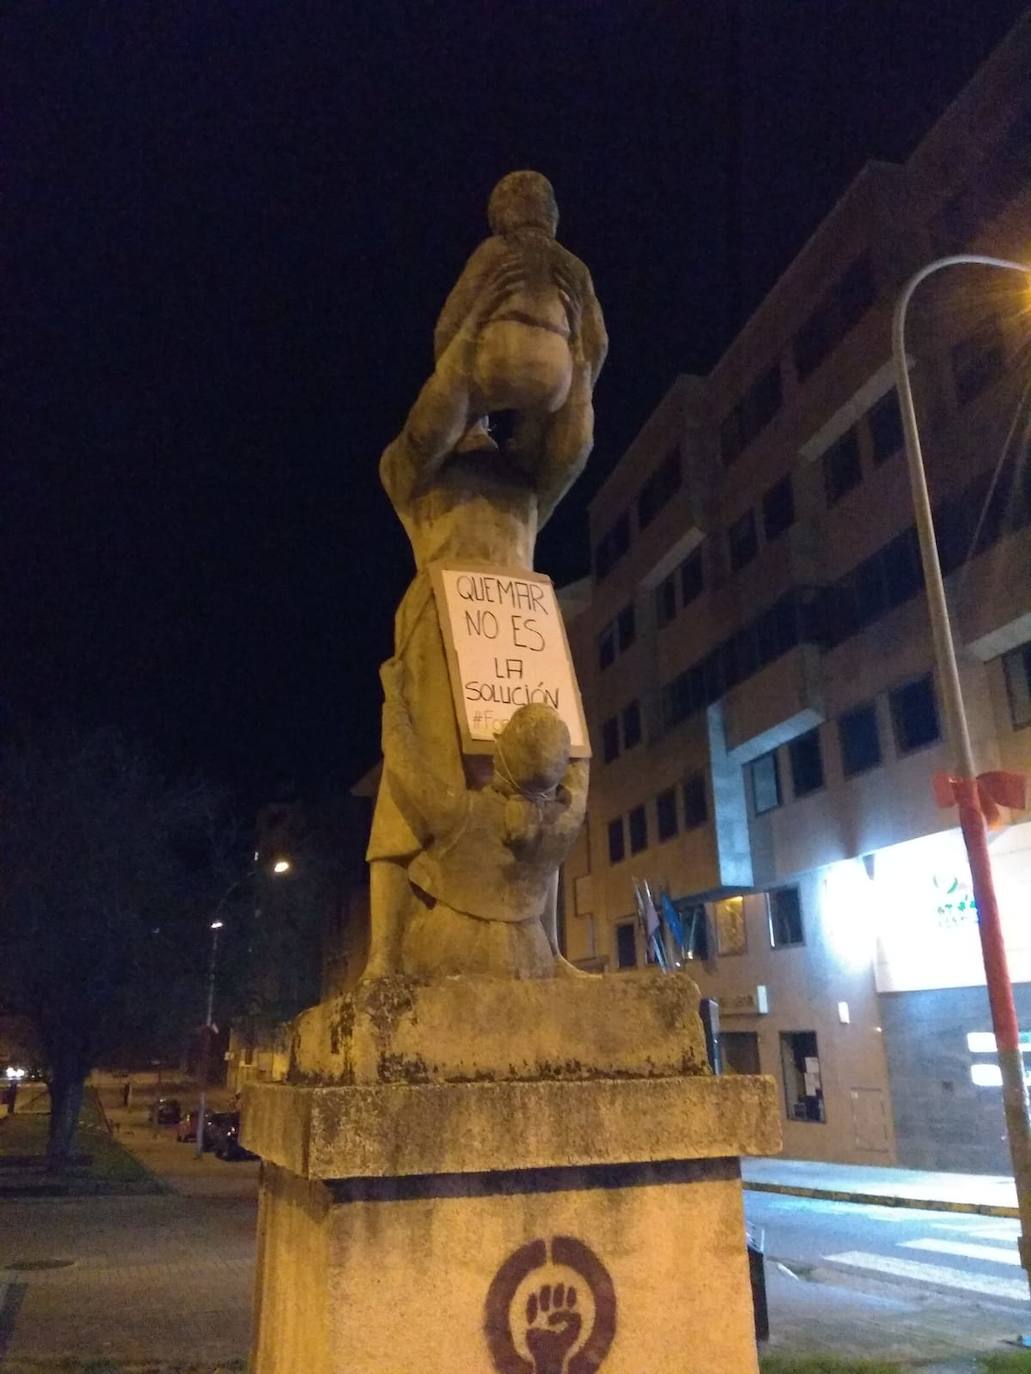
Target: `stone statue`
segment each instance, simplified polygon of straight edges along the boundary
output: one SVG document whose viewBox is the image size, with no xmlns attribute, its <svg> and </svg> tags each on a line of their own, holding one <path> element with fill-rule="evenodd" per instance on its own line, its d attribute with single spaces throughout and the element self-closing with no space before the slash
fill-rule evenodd
<svg viewBox="0 0 1031 1374">
<path fill-rule="evenodd" d="M 403 666 L 410 719 L 421 750 L 437 777 L 457 796 L 488 784 L 491 760 L 462 756 L 443 646 L 427 565 L 434 561 L 476 562 L 531 570 L 537 533 L 583 468 L 593 443 L 592 391 L 608 347 L 604 323 L 587 267 L 556 242 L 557 210 L 550 182 L 536 172 L 515 172 L 502 179 L 490 196 L 489 219 L 493 234 L 475 250 L 443 308 L 434 334 L 436 365 L 396 439 L 384 450 L 380 478 L 412 544 L 417 573 L 396 612 L 395 655 Z M 406 924 L 417 915 L 407 870 L 427 844 L 395 797 L 389 756 L 378 795 L 369 848 L 372 921 L 366 979 L 404 970 L 402 942 Z M 489 434 L 489 416 L 511 412 L 511 439 L 499 444 Z"/>
<path fill-rule="evenodd" d="M 480 789 L 464 787 L 458 792 L 436 774 L 417 737 L 404 697 L 404 667 L 394 659 L 380 669 L 384 687 L 383 750 L 392 795 L 415 831 L 428 835 L 426 846 L 407 868 L 414 899 L 414 912 L 402 936 L 401 962 L 405 971 L 416 976 L 467 975 L 545 977 L 555 974 L 557 957 L 542 923 L 549 896 L 550 881 L 575 840 L 585 816 L 588 762 L 569 760 L 569 730 L 550 705 L 525 705 L 513 715 L 497 739 L 491 781 Z"/>
</svg>

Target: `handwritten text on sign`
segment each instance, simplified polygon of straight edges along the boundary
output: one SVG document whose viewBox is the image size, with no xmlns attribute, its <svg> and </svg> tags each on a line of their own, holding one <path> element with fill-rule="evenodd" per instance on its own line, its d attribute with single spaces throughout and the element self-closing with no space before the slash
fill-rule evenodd
<svg viewBox="0 0 1031 1374">
<path fill-rule="evenodd" d="M 448 656 L 448 663 L 464 746 L 471 752 L 482 752 L 520 706 L 544 702 L 557 711 L 569 728 L 573 756 L 586 757 L 590 752 L 580 698 L 557 598 L 549 577 L 499 569 L 450 567 L 436 564 L 431 572 Z"/>
</svg>

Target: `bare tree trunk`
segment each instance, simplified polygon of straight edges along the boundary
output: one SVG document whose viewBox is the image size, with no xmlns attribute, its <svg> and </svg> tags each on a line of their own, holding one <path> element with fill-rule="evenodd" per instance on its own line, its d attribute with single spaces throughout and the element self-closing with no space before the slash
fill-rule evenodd
<svg viewBox="0 0 1031 1374">
<path fill-rule="evenodd" d="M 65 1061 L 53 1065 L 49 1088 L 51 1103 L 47 1150 L 47 1171 L 58 1172 L 67 1167 L 71 1160 L 73 1144 L 82 1105 L 85 1074 L 77 1064 Z"/>
</svg>

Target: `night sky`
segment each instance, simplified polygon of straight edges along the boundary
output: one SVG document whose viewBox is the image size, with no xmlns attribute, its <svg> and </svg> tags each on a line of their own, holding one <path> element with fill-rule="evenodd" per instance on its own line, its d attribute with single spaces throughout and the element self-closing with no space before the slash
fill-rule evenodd
<svg viewBox="0 0 1031 1374">
<path fill-rule="evenodd" d="M 598 443 L 587 472 L 543 537 L 537 563 L 560 582 L 587 570 L 585 502 L 679 371 L 707 371 L 804 240 L 868 158 L 902 159 L 1025 8 L 1024 0 L 451 0 L 338 0 L 8 1 L 2 13 L 6 246 L 0 532 L 0 706 L 21 725 L 57 712 L 88 724 L 116 723 L 150 743 L 174 772 L 200 771 L 255 803 L 286 775 L 303 786 L 346 786 L 377 756 L 379 660 L 389 652 L 392 612 L 412 572 L 408 546 L 376 479 L 376 465 L 431 367 L 435 314 L 485 227 L 485 197 L 500 174 L 527 165 L 547 173 L 558 191 L 561 240 L 591 267 L 613 342 L 596 395 Z"/>
</svg>

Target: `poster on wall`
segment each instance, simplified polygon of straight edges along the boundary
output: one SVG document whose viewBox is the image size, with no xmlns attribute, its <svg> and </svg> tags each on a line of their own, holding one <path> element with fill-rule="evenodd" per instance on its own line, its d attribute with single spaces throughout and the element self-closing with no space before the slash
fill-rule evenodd
<svg viewBox="0 0 1031 1374">
<path fill-rule="evenodd" d="M 519 707 L 540 701 L 553 707 L 569 728 L 572 758 L 589 758 L 591 752 L 583 709 L 558 600 L 552 582 L 546 575 L 497 567 L 431 563 L 430 574 L 444 640 L 452 690 L 464 753 L 492 753 L 494 739 Z"/>
</svg>

